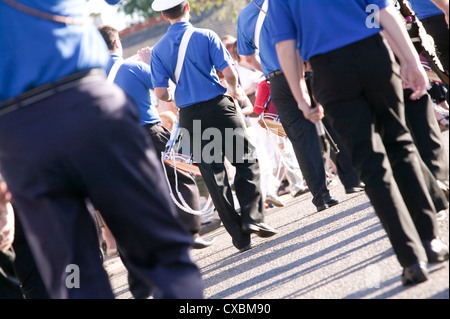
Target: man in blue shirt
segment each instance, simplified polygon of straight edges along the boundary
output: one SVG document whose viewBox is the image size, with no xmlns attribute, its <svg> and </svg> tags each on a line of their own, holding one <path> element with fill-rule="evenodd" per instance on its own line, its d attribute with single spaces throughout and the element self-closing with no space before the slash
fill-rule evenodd
<svg viewBox="0 0 450 319">
<path fill-rule="evenodd" d="M 152 102 L 150 90 L 154 89 L 151 79 L 150 66 L 150 59 L 151 49 L 147 48 L 143 49 L 138 52 L 138 58 L 123 60 L 122 54 L 123 54 L 122 46 L 119 36 L 119 32 L 111 26 L 105 25 L 98 28 L 111 54 L 111 59 L 106 69 L 109 76 L 114 65 L 118 68 L 114 79 L 107 77 L 120 87 L 132 98 L 139 110 L 141 123 L 151 138 L 157 154 L 164 152 L 171 135 L 169 131 L 161 125 L 161 119 L 158 111 L 156 107 Z M 169 182 L 177 201 L 181 204 L 181 200 L 177 194 L 179 191 L 186 202 L 193 211 L 200 211 L 199 192 L 195 181 L 189 174 L 179 171 L 175 175 L 173 169 L 166 164 L 166 171 Z M 201 224 L 201 216 L 188 213 L 177 207 L 178 214 L 185 225 L 192 234 L 194 239 L 194 248 L 205 248 L 211 245 L 212 241 L 205 240 L 199 236 Z M 178 178 L 178 185 L 176 182 Z"/>
<path fill-rule="evenodd" d="M 428 194 L 415 149 L 404 119 L 403 85 L 412 89 L 411 99 L 420 98 L 426 91 L 428 82 L 418 56 L 393 7 L 385 0 L 370 1 L 364 0 L 319 0 L 315 1 L 271 0 L 269 4 L 269 17 L 280 63 L 299 106 L 307 118 L 315 123 L 324 117 L 323 107 L 333 127 L 351 154 L 354 166 L 365 185 L 366 191 L 377 214 L 386 230 L 400 264 L 404 269 L 401 282 L 405 285 L 415 284 L 427 280 L 427 273 L 424 262 L 434 263 L 448 260 L 448 247 L 439 240 L 435 209 Z M 314 75 L 314 92 L 320 105 L 312 109 L 303 76 L 303 60 L 310 62 Z M 381 26 L 395 52 L 402 63 L 402 69 L 398 66 L 380 36 Z"/>
<path fill-rule="evenodd" d="M 240 13 L 238 20 L 238 53 L 246 57 L 247 61 L 256 68 L 261 69 L 270 83 L 271 93 L 271 98 L 275 105 L 282 124 L 292 144 L 302 172 L 313 197 L 312 201 L 319 211 L 338 204 L 338 200 L 331 198 L 326 182 L 326 177 L 321 150 L 315 125 L 303 117 L 303 113 L 298 109 L 297 104 L 281 71 L 275 47 L 271 40 L 267 16 L 267 0 L 253 0 Z M 347 152 L 343 149 L 334 159 L 338 169 L 338 173 L 347 193 L 351 193 L 364 190 L 353 168 Z"/>
<path fill-rule="evenodd" d="M 139 124 L 138 113 L 134 105 L 118 87 L 107 83 L 104 70 L 110 57 L 98 31 L 86 13 L 86 0 L 13 1 L 1 0 L 0 5 L 0 106 L 0 169 L 10 191 L 50 298 L 114 298 L 110 283 L 99 256 L 99 243 L 93 217 L 87 208 L 86 200 L 102 213 L 129 265 L 148 287 L 155 288 L 155 298 L 203 298 L 203 290 L 200 273 L 190 256 L 192 238 L 178 220 L 167 186 L 160 182 L 164 178 L 159 159 L 148 136 Z M 111 4 L 117 4 L 119 0 L 107 0 Z"/>
<path fill-rule="evenodd" d="M 176 105 L 180 108 L 180 127 L 183 128 L 192 148 L 194 157 L 198 164 L 203 178 L 224 226 L 231 236 L 233 245 L 241 251 L 251 249 L 250 234 L 255 233 L 262 237 L 274 236 L 276 232 L 273 228 L 263 223 L 264 203 L 260 188 L 259 167 L 254 148 L 249 142 L 245 134 L 243 122 L 237 111 L 232 97 L 223 95 L 227 89 L 221 85 L 216 70 L 221 71 L 227 80 L 229 94 L 238 99 L 245 94 L 242 89 L 238 91 L 236 70 L 232 66 L 233 60 L 216 33 L 206 29 L 194 29 L 189 21 L 190 9 L 188 1 L 180 0 L 167 1 L 163 0 L 155 0 L 152 5 L 153 11 L 162 11 L 162 16 L 172 23 L 167 33 L 153 49 L 151 63 L 152 78 L 155 88 L 155 94 L 161 100 L 167 101 L 174 99 L 168 91 L 169 79 L 176 83 L 175 98 Z M 224 156 L 236 167 L 235 189 L 241 208 L 240 216 L 235 210 L 231 188 L 229 184 L 224 164 Z"/>
</svg>

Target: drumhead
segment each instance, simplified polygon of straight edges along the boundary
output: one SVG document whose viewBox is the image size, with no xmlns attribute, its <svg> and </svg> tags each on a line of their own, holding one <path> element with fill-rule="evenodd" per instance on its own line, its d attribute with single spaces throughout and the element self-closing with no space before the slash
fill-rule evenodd
<svg viewBox="0 0 450 319">
<path fill-rule="evenodd" d="M 266 129 L 279 136 L 284 137 L 286 138 L 287 136 L 283 127 L 281 123 L 278 119 L 278 116 L 273 116 L 266 113 L 263 117 L 258 120 L 258 122 L 260 126 Z"/>
<path fill-rule="evenodd" d="M 192 163 L 192 161 L 190 157 L 180 154 L 175 154 L 175 156 L 173 157 L 167 156 L 164 158 L 164 162 L 168 165 L 181 171 L 187 173 L 195 175 L 200 177 L 202 176 L 199 167 L 194 163 Z"/>
</svg>

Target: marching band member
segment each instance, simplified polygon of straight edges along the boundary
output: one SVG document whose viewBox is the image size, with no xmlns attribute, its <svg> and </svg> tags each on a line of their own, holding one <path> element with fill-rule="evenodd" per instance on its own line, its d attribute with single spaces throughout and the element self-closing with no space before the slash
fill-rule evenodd
<svg viewBox="0 0 450 319">
<path fill-rule="evenodd" d="M 260 188 L 260 179 L 259 166 L 255 153 L 254 146 L 249 143 L 242 121 L 237 113 L 233 99 L 242 100 L 244 92 L 238 89 L 236 72 L 232 65 L 233 61 L 217 34 L 208 29 L 195 29 L 189 21 L 190 15 L 190 6 L 187 0 L 155 0 L 152 5 L 153 10 L 162 12 L 162 16 L 172 24 L 165 36 L 154 46 L 151 61 L 151 72 L 156 96 L 161 100 L 172 100 L 173 96 L 167 91 L 169 80 L 177 84 L 175 92 L 175 101 L 180 110 L 180 127 L 189 132 L 189 141 L 203 178 L 224 226 L 232 238 L 233 245 L 242 252 L 252 248 L 250 235 L 254 233 L 262 237 L 269 237 L 276 234 L 276 230 L 264 223 L 264 203 Z M 234 183 L 237 197 L 241 207 L 240 215 L 236 212 L 231 189 L 224 165 L 225 156 L 236 169 L 236 174 Z M 220 132 L 220 138 L 205 137 L 202 130 L 216 127 Z M 215 69 L 222 72 L 228 83 L 228 91 L 232 97 L 224 95 L 227 89 L 221 85 Z M 225 139 L 227 129 L 234 131 L 235 141 Z M 225 154 L 231 145 L 233 154 Z M 201 136 L 194 136 L 196 131 L 200 131 Z M 213 144 L 213 153 L 207 152 Z M 238 154 L 240 148 L 244 154 Z M 200 145 L 198 150 L 196 145 Z"/>
<path fill-rule="evenodd" d="M 267 16 L 267 0 L 252 0 L 241 12 L 238 19 L 238 53 L 246 57 L 247 61 L 256 68 L 262 70 L 270 85 L 270 92 L 272 101 L 275 105 L 279 117 L 285 131 L 294 148 L 295 154 L 306 182 L 313 196 L 312 201 L 318 212 L 336 205 L 340 202 L 332 197 L 327 187 L 327 179 L 323 161 L 322 152 L 317 135 L 315 125 L 306 119 L 298 108 L 278 61 L 275 46 L 271 41 L 270 32 Z M 339 168 L 339 175 L 347 193 L 352 193 L 364 190 L 358 177 L 354 171 L 346 151 L 342 150 L 341 154 L 337 155 L 336 162 Z"/>
<path fill-rule="evenodd" d="M 153 90 L 153 85 L 151 81 L 150 66 L 150 61 L 151 49 L 147 47 L 138 51 L 138 60 L 123 60 L 123 53 L 122 44 L 119 37 L 119 32 L 111 26 L 105 25 L 98 28 L 112 56 L 106 69 L 108 76 L 115 70 L 114 78 L 107 77 L 124 90 L 135 102 L 140 114 L 140 123 L 148 133 L 158 154 L 164 153 L 167 143 L 171 136 L 171 132 L 162 126 L 162 121 L 156 108 L 152 101 L 150 90 Z M 179 171 L 175 174 L 173 169 L 169 165 L 165 164 L 168 179 L 173 193 L 176 197 L 176 200 L 180 201 L 178 191 L 192 210 L 196 211 L 200 211 L 200 197 L 198 188 L 193 178 L 190 174 Z M 199 215 L 191 214 L 177 207 L 178 214 L 183 223 L 192 234 L 194 241 L 194 248 L 206 248 L 212 244 L 214 240 L 206 240 L 200 237 L 199 233 L 201 225 L 201 219 Z"/>
<path fill-rule="evenodd" d="M 178 219 L 166 185 L 161 182 L 164 178 L 159 159 L 147 135 L 139 123 L 135 106 L 118 87 L 107 83 L 104 69 L 109 59 L 107 47 L 85 9 L 87 0 L 69 0 L 27 1 L 1 0 L 0 5 L 0 31 L 2 38 L 0 45 L 0 169 L 11 193 L 41 275 L 51 298 L 115 298 L 100 256 L 96 225 L 86 205 L 87 199 L 100 211 L 122 250 L 123 256 L 146 285 L 155 289 L 155 298 L 203 298 L 203 286 L 199 270 L 191 258 L 192 238 Z M 110 4 L 117 4 L 120 0 L 106 0 Z"/>
<path fill-rule="evenodd" d="M 269 5 L 269 21 L 281 66 L 300 108 L 308 119 L 315 123 L 323 119 L 323 108 L 311 109 L 303 74 L 303 60 L 310 62 L 314 75 L 314 91 L 318 101 L 324 107 L 333 127 L 351 154 L 354 166 L 365 184 L 365 190 L 386 231 L 403 270 L 402 285 L 418 284 L 429 279 L 425 263 L 437 263 L 448 259 L 448 247 L 439 240 L 436 213 L 425 185 L 416 150 L 404 119 L 403 84 L 412 90 L 411 99 L 420 98 L 426 91 L 428 83 L 425 72 L 406 32 L 399 21 L 395 9 L 388 0 L 369 1 L 365 0 L 322 0 L 313 2 L 286 0 L 270 0 Z M 390 43 L 401 62 L 401 69 L 379 34 L 381 30 L 389 35 Z"/>
</svg>

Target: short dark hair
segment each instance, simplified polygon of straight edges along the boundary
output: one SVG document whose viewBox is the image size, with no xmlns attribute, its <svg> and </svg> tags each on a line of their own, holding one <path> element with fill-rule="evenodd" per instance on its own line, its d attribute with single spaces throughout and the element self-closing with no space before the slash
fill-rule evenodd
<svg viewBox="0 0 450 319">
<path fill-rule="evenodd" d="M 98 29 L 106 43 L 109 50 L 114 50 L 114 43 L 118 38 L 119 33 L 118 30 L 111 26 L 107 25 L 103 25 L 99 27 L 98 28 Z"/>
<path fill-rule="evenodd" d="M 170 9 L 166 10 L 162 12 L 167 18 L 172 19 L 176 19 L 181 17 L 185 14 L 186 10 L 186 5 L 188 1 L 186 0 L 184 0 L 182 3 Z"/>
</svg>

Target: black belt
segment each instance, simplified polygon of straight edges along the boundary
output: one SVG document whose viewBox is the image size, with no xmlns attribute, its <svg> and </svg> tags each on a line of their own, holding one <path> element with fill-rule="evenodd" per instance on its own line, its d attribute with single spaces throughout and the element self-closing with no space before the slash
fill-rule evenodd
<svg viewBox="0 0 450 319">
<path fill-rule="evenodd" d="M 279 75 L 283 74 L 283 71 L 279 70 L 273 72 L 269 74 L 268 73 L 267 79 L 270 80 L 274 78 Z"/>
<path fill-rule="evenodd" d="M 145 124 L 142 126 L 148 129 L 150 129 L 155 126 L 162 126 L 162 123 L 160 122 L 155 123 L 151 124 L 152 123 Z"/>
<path fill-rule="evenodd" d="M 92 69 L 87 71 L 78 72 L 65 77 L 53 83 L 45 84 L 25 92 L 18 96 L 5 101 L 0 104 L 0 116 L 4 115 L 18 109 L 40 101 L 61 92 L 65 91 L 85 82 L 90 82 L 94 80 L 105 79 L 106 74 L 103 69 Z"/>
</svg>

